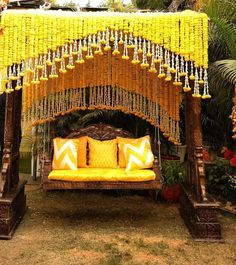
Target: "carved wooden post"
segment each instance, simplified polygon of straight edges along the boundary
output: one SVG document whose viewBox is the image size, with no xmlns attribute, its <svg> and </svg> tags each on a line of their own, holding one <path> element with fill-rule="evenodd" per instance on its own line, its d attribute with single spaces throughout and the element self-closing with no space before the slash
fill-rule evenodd
<svg viewBox="0 0 236 265">
<path fill-rule="evenodd" d="M 11 94 L 7 94 L 6 101 L 6 108 L 5 123 L 4 140 L 3 161 L 3 168 L 2 173 L 0 176 L 0 197 L 3 197 L 4 192 L 9 192 L 11 188 L 11 181 L 12 161 L 12 155 L 13 135 L 13 126 L 14 106 L 14 93 L 9 93 Z"/>
<path fill-rule="evenodd" d="M 13 135 L 14 137 L 13 141 L 12 158 L 13 168 L 11 176 L 11 182 L 12 186 L 14 186 L 18 184 L 19 180 L 19 164 L 20 152 L 19 152 L 21 140 L 21 120 L 22 100 L 22 90 L 20 90 L 14 92 L 14 121 L 13 119 L 14 125 L 14 131 Z"/>
<path fill-rule="evenodd" d="M 186 133 L 187 155 L 187 174 L 188 178 L 187 185 L 183 186 L 183 193 L 180 200 L 180 212 L 191 234 L 196 240 L 205 241 L 221 241 L 221 228 L 216 216 L 216 211 L 219 206 L 210 196 L 206 194 L 205 183 L 205 177 L 203 155 L 201 124 L 201 100 L 198 98 L 193 98 L 191 93 L 187 93 L 186 96 L 185 112 L 186 116 Z"/>
<path fill-rule="evenodd" d="M 188 171 L 188 176 L 189 186 L 196 194 L 198 201 L 207 200 L 206 196 L 205 185 L 205 178 L 203 156 L 202 149 L 202 142 L 201 119 L 201 101 L 197 98 L 193 98 L 189 92 L 186 96 L 186 139 L 187 149 L 188 165 L 187 163 Z"/>
<path fill-rule="evenodd" d="M 26 210 L 26 197 L 24 191 L 25 182 L 19 182 L 19 151 L 21 136 L 21 117 L 22 91 L 14 91 L 13 93 L 7 94 L 6 104 L 6 108 L 4 142 L 3 167 L 0 173 L 0 238 L 7 239 L 11 238 L 17 225 L 23 217 Z"/>
<path fill-rule="evenodd" d="M 0 169 L 2 165 L 3 152 L 4 144 L 4 136 L 5 120 L 5 115 L 6 99 L 6 94 L 2 94 L 1 96 L 0 94 L 0 146 L 1 150 L 0 155 Z"/>
</svg>

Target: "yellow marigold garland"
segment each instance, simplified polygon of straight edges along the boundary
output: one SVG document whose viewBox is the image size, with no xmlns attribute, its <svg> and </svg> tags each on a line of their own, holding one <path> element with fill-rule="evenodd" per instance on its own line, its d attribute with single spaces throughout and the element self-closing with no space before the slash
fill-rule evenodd
<svg viewBox="0 0 236 265">
<path fill-rule="evenodd" d="M 12 81 L 16 80 L 16 91 L 24 87 L 23 112 L 27 113 L 25 120 L 31 115 L 36 118 L 46 114 L 46 105 L 49 111 L 48 116 L 54 116 L 58 113 L 64 113 L 77 108 L 85 108 L 86 102 L 86 87 L 90 87 L 91 95 L 99 97 L 98 103 L 100 108 L 114 107 L 144 117 L 153 124 L 158 126 L 164 130 L 171 141 L 177 143 L 180 139 L 176 136 L 178 129 L 178 109 L 181 99 L 176 103 L 171 105 L 170 101 L 175 99 L 179 93 L 173 93 L 183 87 L 183 91 L 187 92 L 191 90 L 189 79 L 194 80 L 193 97 L 201 97 L 200 91 L 203 87 L 203 98 L 210 98 L 207 77 L 208 59 L 207 55 L 208 39 L 208 19 L 206 15 L 188 11 L 180 13 L 147 13 L 143 14 L 135 13 L 130 14 L 122 13 L 79 13 L 52 11 L 22 11 L 9 11 L 3 12 L 0 26 L 4 29 L 4 34 L 0 36 L 0 45 L 4 48 L 0 50 L 0 76 L 1 82 L 0 93 L 14 91 Z M 73 98 L 68 107 L 54 103 L 62 97 L 66 100 L 69 96 Z M 53 95 L 48 104 L 45 98 L 49 94 Z M 156 110 L 162 116 L 155 121 Z M 95 98 L 89 101 L 96 105 Z M 161 90 L 160 84 L 168 89 Z M 158 90 L 153 86 L 158 82 Z M 37 104 L 41 104 L 39 112 Z M 52 109 L 57 104 L 56 110 Z M 79 97 L 76 102 L 75 96 Z"/>
</svg>

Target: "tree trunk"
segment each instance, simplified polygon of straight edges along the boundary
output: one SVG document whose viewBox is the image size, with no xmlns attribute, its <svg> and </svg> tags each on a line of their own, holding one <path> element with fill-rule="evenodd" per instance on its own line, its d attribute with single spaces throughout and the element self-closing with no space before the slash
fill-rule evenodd
<svg viewBox="0 0 236 265">
<path fill-rule="evenodd" d="M 197 11 L 201 11 L 203 7 L 204 3 L 205 3 L 209 0 L 173 0 L 168 8 L 169 11 L 173 12 L 177 12 L 177 11 L 182 3 L 185 7 Z"/>
<path fill-rule="evenodd" d="M 181 4 L 185 2 L 185 0 L 173 0 L 168 8 L 169 11 L 173 12 L 177 12 L 178 9 Z"/>
</svg>

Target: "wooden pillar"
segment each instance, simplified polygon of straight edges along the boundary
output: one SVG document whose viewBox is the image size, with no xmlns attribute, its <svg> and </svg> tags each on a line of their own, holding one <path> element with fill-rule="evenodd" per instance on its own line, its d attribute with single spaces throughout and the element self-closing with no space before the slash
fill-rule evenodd
<svg viewBox="0 0 236 265">
<path fill-rule="evenodd" d="M 12 156 L 12 166 L 13 168 L 11 176 L 11 186 L 13 186 L 13 187 L 18 184 L 19 180 L 19 166 L 20 152 L 19 152 L 21 140 L 21 120 L 22 100 L 22 90 L 18 90 L 20 91 L 15 91 L 14 96 L 14 113 L 13 117 L 14 129 L 13 135 Z"/>
<path fill-rule="evenodd" d="M 219 205 L 215 202 L 213 198 L 206 193 L 205 184 L 205 176 L 203 156 L 201 121 L 201 100 L 198 98 L 193 98 L 190 92 L 186 94 L 185 112 L 186 116 L 186 120 L 185 124 L 186 128 L 187 160 L 187 183 L 183 187 L 183 192 L 180 201 L 180 213 L 184 220 L 190 232 L 195 239 L 199 241 L 222 241 L 221 234 L 221 227 L 217 220 L 216 212 Z"/>
<path fill-rule="evenodd" d="M 14 132 L 14 122 L 13 124 L 14 118 L 14 93 L 9 93 L 11 94 L 7 94 L 6 101 L 6 108 L 5 121 L 4 142 L 3 156 L 2 165 L 2 172 L 0 176 L 0 197 L 3 197 L 4 193 L 5 193 L 9 192 L 12 186 L 11 180 L 12 168 L 12 151 Z"/>
<path fill-rule="evenodd" d="M 4 140 L 3 161 L 2 159 L 3 165 L 3 169 L 0 180 L 0 197 L 2 197 L 5 193 L 10 192 L 12 188 L 13 188 L 18 184 L 19 180 L 19 151 L 21 139 L 21 120 L 22 90 L 13 93 L 7 94 L 6 101 L 5 129 L 4 136 Z"/>
<path fill-rule="evenodd" d="M 21 119 L 22 91 L 16 91 L 7 95 L 6 102 L 5 129 L 4 138 L 4 144 L 3 163 L 2 170 L 0 173 L 0 239 L 10 239 L 14 232 L 16 227 L 24 215 L 26 208 L 26 198 L 24 190 L 25 182 L 19 182 L 19 152 L 21 136 Z"/>
<path fill-rule="evenodd" d="M 3 149 L 4 147 L 4 136 L 5 120 L 5 111 L 6 99 L 6 95 L 5 93 L 1 95 L 0 96 L 0 146 L 1 150 L 0 157 L 0 169 L 2 166 Z"/>
<path fill-rule="evenodd" d="M 201 99 L 192 97 L 191 93 L 187 93 L 186 96 L 186 123 L 185 121 L 186 127 L 186 134 L 187 156 L 187 166 L 188 184 L 191 189 L 195 192 L 198 201 L 207 201 L 206 195 L 205 184 L 205 174 L 204 169 L 202 140 L 201 121 Z"/>
</svg>

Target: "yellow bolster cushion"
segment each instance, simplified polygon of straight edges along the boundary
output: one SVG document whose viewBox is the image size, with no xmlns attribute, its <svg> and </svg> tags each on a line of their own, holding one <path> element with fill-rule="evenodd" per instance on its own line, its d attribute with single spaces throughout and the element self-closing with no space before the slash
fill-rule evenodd
<svg viewBox="0 0 236 265">
<path fill-rule="evenodd" d="M 138 143 L 144 139 L 147 139 L 149 142 L 150 144 L 150 136 L 148 135 L 140 138 L 134 139 L 136 138 L 129 138 L 117 137 L 119 152 L 119 167 L 122 168 L 126 168 L 127 164 L 126 166 L 126 160 L 124 155 L 124 151 L 123 148 L 124 144 L 133 144 Z"/>
<path fill-rule="evenodd" d="M 155 179 L 155 174 L 152 170 L 148 169 L 142 170 L 134 170 L 127 173 L 126 173 L 124 168 L 111 169 L 105 168 L 80 168 L 76 170 L 53 170 L 49 175 L 48 179 L 51 180 L 74 181 L 79 181 L 83 182 L 83 181 L 87 182 L 92 181 L 120 181 L 135 182 L 150 181 Z"/>
<path fill-rule="evenodd" d="M 76 142 L 70 139 L 55 138 L 54 140 L 53 138 L 54 151 L 52 167 L 54 169 L 65 169 L 76 170 L 77 168 L 77 156 L 78 158 L 77 150 L 77 146 Z"/>
<path fill-rule="evenodd" d="M 105 141 L 101 141 L 88 137 L 89 151 L 89 167 L 94 168 L 117 168 L 117 141 L 116 139 Z"/>
</svg>

